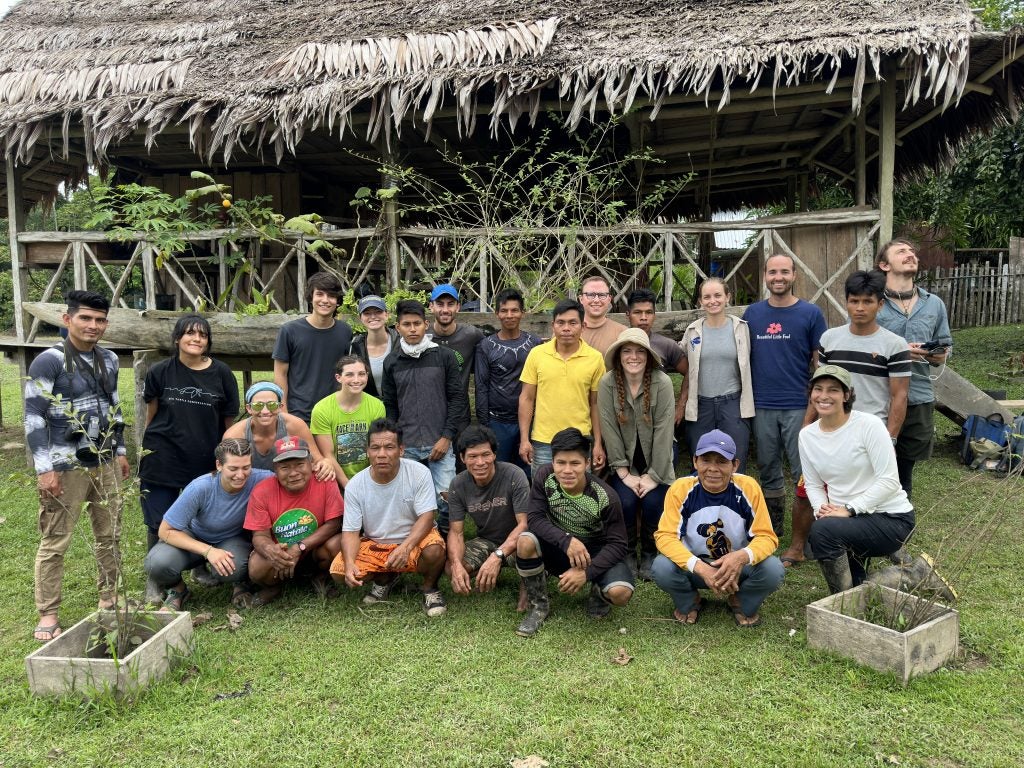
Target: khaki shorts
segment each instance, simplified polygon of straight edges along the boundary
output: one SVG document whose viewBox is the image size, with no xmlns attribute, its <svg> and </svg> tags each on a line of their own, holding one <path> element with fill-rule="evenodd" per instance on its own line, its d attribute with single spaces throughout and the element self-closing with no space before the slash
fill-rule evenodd
<svg viewBox="0 0 1024 768">
<path fill-rule="evenodd" d="M 424 549 L 437 543 L 444 549 L 444 541 L 436 529 L 432 528 L 426 536 L 411 550 L 406 567 L 396 572 L 386 567 L 387 560 L 398 544 L 381 544 L 366 538 L 361 540 L 356 560 L 360 578 L 372 573 L 403 572 L 416 572 L 419 558 Z M 345 572 L 345 563 L 343 553 L 339 553 L 331 564 L 330 574 L 343 577 Z"/>
</svg>

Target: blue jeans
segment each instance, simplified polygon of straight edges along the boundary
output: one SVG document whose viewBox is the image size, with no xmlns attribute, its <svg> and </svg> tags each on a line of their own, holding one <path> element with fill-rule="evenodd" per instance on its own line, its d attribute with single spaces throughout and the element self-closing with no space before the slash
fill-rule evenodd
<svg viewBox="0 0 1024 768">
<path fill-rule="evenodd" d="M 753 431 L 755 440 L 760 484 L 766 498 L 784 496 L 784 482 L 783 457 L 788 458 L 794 486 L 801 474 L 801 467 L 798 446 L 798 437 L 805 413 L 805 409 L 757 409 L 753 421 Z"/>
<path fill-rule="evenodd" d="M 533 449 L 533 460 L 531 466 L 532 473 L 536 473 L 544 465 L 552 463 L 552 452 L 550 443 L 543 443 L 536 441 L 531 441 Z"/>
<path fill-rule="evenodd" d="M 637 522 L 638 516 L 641 522 L 640 540 L 641 552 L 645 554 L 655 554 L 657 550 L 653 538 L 664 509 L 664 501 L 669 486 L 660 484 L 641 498 L 626 486 L 615 471 L 611 470 L 609 483 L 620 499 L 630 549 L 629 554 L 636 554 Z"/>
<path fill-rule="evenodd" d="M 739 580 L 739 589 L 737 593 L 740 609 L 745 616 L 750 617 L 756 615 L 764 600 L 781 586 L 785 573 L 785 569 L 778 557 L 770 556 L 758 564 L 743 566 Z M 677 611 L 684 615 L 693 610 L 696 604 L 698 589 L 706 589 L 707 585 L 702 578 L 680 567 L 662 553 L 655 558 L 652 568 L 653 578 L 658 587 L 669 594 Z"/>
<path fill-rule="evenodd" d="M 404 457 L 420 462 L 429 468 L 437 497 L 437 509 L 438 513 L 437 522 L 438 529 L 442 536 L 446 538 L 449 528 L 449 512 L 447 498 L 448 491 L 455 474 L 455 457 L 453 449 L 449 447 L 448 452 L 439 460 L 431 462 L 428 458 L 434 446 L 424 447 L 405 447 L 404 452 Z"/>
<path fill-rule="evenodd" d="M 487 425 L 495 434 L 498 443 L 497 460 L 514 464 L 525 471 L 529 479 L 531 472 L 531 467 L 523 462 L 519 454 L 520 438 L 520 429 L 518 423 L 510 422 L 503 422 L 492 419 Z"/>
<path fill-rule="evenodd" d="M 687 437 L 689 449 L 692 457 L 700 436 L 715 429 L 720 429 L 732 437 L 737 447 L 736 460 L 740 461 L 737 471 L 745 474 L 746 463 L 750 434 L 749 419 L 745 419 L 740 416 L 740 393 L 736 393 L 710 398 L 698 397 L 698 414 L 696 422 L 687 422 Z"/>
</svg>

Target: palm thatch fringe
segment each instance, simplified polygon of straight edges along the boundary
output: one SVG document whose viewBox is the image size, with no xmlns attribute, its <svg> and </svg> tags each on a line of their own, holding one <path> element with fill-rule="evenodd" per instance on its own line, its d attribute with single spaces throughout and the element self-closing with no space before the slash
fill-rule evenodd
<svg viewBox="0 0 1024 768">
<path fill-rule="evenodd" d="M 409 119 L 428 128 L 439 114 L 455 115 L 460 134 L 474 131 L 480 97 L 486 98 L 491 131 L 496 134 L 502 122 L 535 121 L 545 99 L 557 95 L 566 111 L 565 126 L 571 130 L 603 108 L 617 114 L 641 103 L 650 104 L 653 121 L 668 97 L 696 96 L 718 110 L 731 102 L 734 88 L 779 90 L 812 81 L 825 82 L 830 93 L 841 73 L 854 75 L 850 109 L 858 111 L 866 82 L 880 76 L 883 57 L 900 57 L 907 106 L 926 99 L 946 107 L 957 102 L 966 86 L 972 36 L 980 29 L 965 0 L 931 3 L 918 0 L 838 0 L 830 4 L 808 4 L 802 0 L 736 0 L 616 3 L 612 0 L 580 0 L 574 4 L 532 0 L 454 0 L 434 6 L 382 0 L 294 0 L 287 2 L 180 0 L 174 4 L 40 0 L 23 0 L 0 24 L 0 139 L 20 163 L 31 160 L 36 144 L 60 124 L 66 157 L 71 126 L 82 126 L 88 162 L 102 162 L 111 148 L 141 129 L 150 148 L 168 126 L 186 125 L 193 148 L 205 159 L 271 148 L 280 162 L 310 130 L 324 128 L 341 136 L 362 129 L 370 140 L 390 141 Z"/>
</svg>

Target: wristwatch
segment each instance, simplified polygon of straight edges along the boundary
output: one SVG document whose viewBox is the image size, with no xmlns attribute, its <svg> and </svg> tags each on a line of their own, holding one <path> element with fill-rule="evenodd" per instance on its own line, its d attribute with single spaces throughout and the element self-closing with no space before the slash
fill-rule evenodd
<svg viewBox="0 0 1024 768">
<path fill-rule="evenodd" d="M 306 552 L 307 550 L 307 545 L 303 542 L 298 542 L 298 547 L 301 552 Z"/>
<path fill-rule="evenodd" d="M 850 504 L 845 504 L 845 509 L 849 512 L 851 517 L 856 517 L 857 513 L 856 509 Z"/>
<path fill-rule="evenodd" d="M 501 548 L 496 548 L 493 552 L 499 559 L 500 560 L 504 560 L 505 556 L 505 554 Z"/>
</svg>

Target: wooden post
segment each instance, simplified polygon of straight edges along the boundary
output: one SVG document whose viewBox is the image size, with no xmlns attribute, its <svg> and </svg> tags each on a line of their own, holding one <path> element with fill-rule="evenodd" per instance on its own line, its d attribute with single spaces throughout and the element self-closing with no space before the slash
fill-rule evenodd
<svg viewBox="0 0 1024 768">
<path fill-rule="evenodd" d="M 894 166 L 896 142 L 896 62 L 892 59 L 885 59 L 882 70 L 884 79 L 881 85 L 881 112 L 879 130 L 880 153 L 879 158 L 879 196 L 880 224 L 879 237 L 880 243 L 888 242 L 893 237 L 894 191 Z"/>
<path fill-rule="evenodd" d="M 72 245 L 73 279 L 74 287 L 78 290 L 88 290 L 87 275 L 84 248 L 84 244 L 79 240 L 73 240 Z"/>
<path fill-rule="evenodd" d="M 809 176 L 807 172 L 799 173 L 799 197 L 798 210 L 802 212 L 807 211 L 809 207 Z"/>
<path fill-rule="evenodd" d="M 397 235 L 398 219 L 397 202 L 393 196 L 384 200 L 382 211 L 386 228 L 385 232 L 386 276 L 388 291 L 394 291 L 400 286 L 400 248 Z M 377 143 L 382 162 L 389 163 L 393 162 L 394 156 L 389 140 L 385 138 Z M 390 189 L 397 187 L 397 180 L 385 173 L 381 174 L 382 187 Z"/>
<path fill-rule="evenodd" d="M 855 134 L 855 201 L 857 205 L 866 205 L 867 199 L 866 154 L 866 105 L 862 104 L 856 119 Z"/>
<path fill-rule="evenodd" d="M 148 243 L 142 243 L 142 262 L 146 310 L 152 310 L 156 308 L 156 272 L 154 255 L 154 251 L 152 245 Z"/>
<path fill-rule="evenodd" d="M 475 243 L 478 253 L 479 289 L 479 312 L 486 312 L 490 311 L 489 302 L 489 272 L 488 268 L 489 262 L 486 242 L 483 238 L 479 238 Z"/>
<path fill-rule="evenodd" d="M 142 349 L 133 351 L 133 375 L 135 386 L 135 410 L 134 437 L 137 450 L 141 452 L 143 437 L 146 426 L 145 416 L 147 407 L 144 397 L 145 381 L 150 365 L 163 355 L 157 349 Z"/>
<path fill-rule="evenodd" d="M 25 296 L 25 289 L 28 279 L 28 272 L 25 266 L 26 256 L 25 248 L 18 240 L 18 234 L 22 231 L 24 224 L 24 211 L 22 203 L 22 169 L 16 167 L 12 155 L 7 155 L 6 163 L 7 214 L 9 230 L 9 245 L 12 268 L 13 296 L 15 311 L 15 327 L 18 340 L 24 342 L 26 337 L 26 325 L 27 317 L 22 309 Z"/>
<path fill-rule="evenodd" d="M 666 233 L 662 235 L 663 241 L 663 281 L 664 301 L 665 311 L 672 311 L 673 307 L 674 279 L 674 236 L 670 233 Z"/>
</svg>

